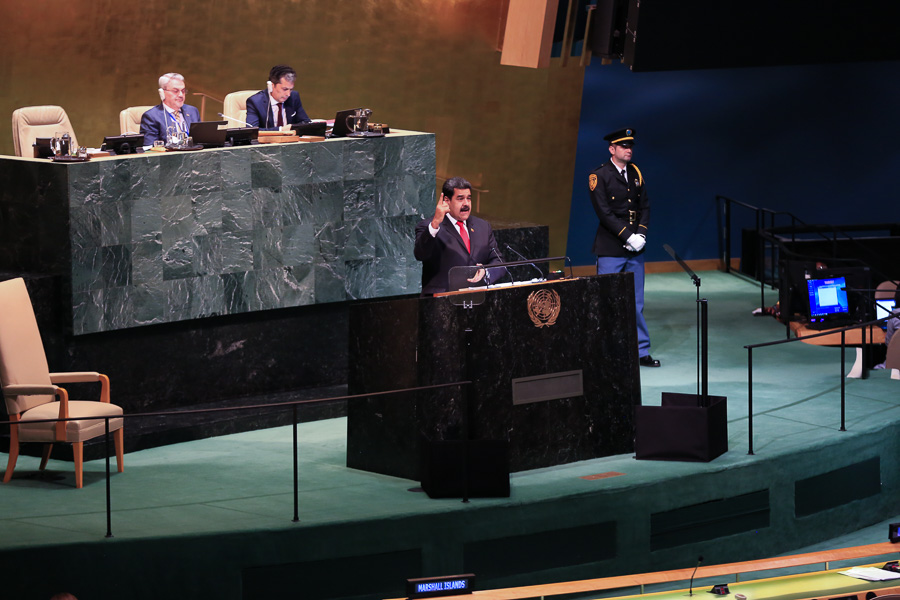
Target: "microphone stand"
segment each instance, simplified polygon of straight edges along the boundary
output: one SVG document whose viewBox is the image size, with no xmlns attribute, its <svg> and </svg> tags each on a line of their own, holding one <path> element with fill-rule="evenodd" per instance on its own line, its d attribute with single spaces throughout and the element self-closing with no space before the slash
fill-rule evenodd
<svg viewBox="0 0 900 600">
<path fill-rule="evenodd" d="M 540 276 L 539 279 L 544 280 L 547 278 L 541 269 L 538 268 L 535 264 L 531 262 L 523 255 L 517 251 L 508 244 L 505 244 L 505 248 L 514 253 L 521 261 L 526 262 L 532 267 L 537 270 Z"/>
<path fill-rule="evenodd" d="M 698 557 L 698 561 L 692 574 L 690 579 L 689 592 L 688 596 L 693 596 L 692 592 L 693 580 L 696 573 L 699 567 L 703 561 L 703 557 L 702 555 Z"/>
<path fill-rule="evenodd" d="M 708 300 L 700 298 L 700 288 L 701 280 L 667 243 L 662 246 L 666 251 L 682 268 L 690 277 L 696 287 L 697 305 L 697 332 L 698 364 L 697 368 L 698 376 L 698 387 L 699 407 L 709 407 L 708 389 Z"/>
<path fill-rule="evenodd" d="M 229 116 L 222 113 L 217 113 L 220 117 L 231 120 L 235 121 L 244 125 L 247 127 L 253 127 L 253 126 L 246 122 L 241 120 L 234 117 Z"/>
</svg>

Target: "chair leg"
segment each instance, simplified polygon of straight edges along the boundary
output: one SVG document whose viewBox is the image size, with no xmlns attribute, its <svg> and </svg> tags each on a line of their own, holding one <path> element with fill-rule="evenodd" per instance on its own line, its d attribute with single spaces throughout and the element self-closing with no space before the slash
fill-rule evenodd
<svg viewBox="0 0 900 600">
<path fill-rule="evenodd" d="M 118 470 L 119 474 L 124 471 L 124 426 L 115 432 L 114 437 L 115 448 Z"/>
<path fill-rule="evenodd" d="M 45 470 L 50 457 L 51 451 L 52 453 L 53 444 L 45 444 L 42 453 L 42 459 L 39 468 L 41 471 Z"/>
<path fill-rule="evenodd" d="M 6 483 L 10 481 L 16 464 L 19 452 L 18 429 L 18 425 L 10 424 L 10 446 L 7 469 L 4 475 L 3 482 Z"/>
<path fill-rule="evenodd" d="M 72 445 L 74 458 L 75 470 L 76 488 L 79 489 L 83 486 L 83 442 L 74 442 Z"/>
</svg>

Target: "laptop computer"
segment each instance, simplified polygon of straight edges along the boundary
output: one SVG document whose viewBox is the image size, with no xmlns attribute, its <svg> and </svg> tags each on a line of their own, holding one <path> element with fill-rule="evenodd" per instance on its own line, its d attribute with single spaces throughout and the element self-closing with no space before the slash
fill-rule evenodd
<svg viewBox="0 0 900 600">
<path fill-rule="evenodd" d="M 101 149 L 110 152 L 114 155 L 121 155 L 139 153 L 143 152 L 144 138 L 144 134 L 126 134 L 115 136 L 105 136 Z"/>
<path fill-rule="evenodd" d="M 347 117 L 354 114 L 360 108 L 355 108 L 353 109 L 341 110 L 336 113 L 331 135 L 328 137 L 346 137 L 350 130 L 347 125 Z"/>
<path fill-rule="evenodd" d="M 219 127 L 227 125 L 228 121 L 201 121 L 190 124 L 189 134 L 195 145 L 201 145 L 205 148 L 216 147 L 223 147 L 225 143 L 227 130 Z"/>
<path fill-rule="evenodd" d="M 308 135 L 309 136 L 325 136 L 327 123 L 323 121 L 319 121 L 317 122 L 313 122 L 297 124 L 291 126 L 291 129 L 300 136 Z"/>
<path fill-rule="evenodd" d="M 879 319 L 887 317 L 895 310 L 895 299 L 880 299 L 875 301 L 876 303 L 876 319 Z M 881 327 L 886 328 L 886 322 L 883 322 Z"/>
<path fill-rule="evenodd" d="M 245 145 L 250 145 L 257 140 L 258 140 L 259 128 L 255 127 L 239 127 L 235 128 L 226 128 L 226 138 L 231 147 Z"/>
<path fill-rule="evenodd" d="M 51 158 L 54 154 L 51 145 L 51 138 L 42 138 L 38 137 L 33 144 L 34 154 L 34 158 Z"/>
</svg>

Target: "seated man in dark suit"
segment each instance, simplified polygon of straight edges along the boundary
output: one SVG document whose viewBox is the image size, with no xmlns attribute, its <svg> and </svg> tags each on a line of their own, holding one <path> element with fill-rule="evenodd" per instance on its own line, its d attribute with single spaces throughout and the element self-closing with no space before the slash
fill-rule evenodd
<svg viewBox="0 0 900 600">
<path fill-rule="evenodd" d="M 471 184 L 459 176 L 445 181 L 433 218 L 420 221 L 415 230 L 416 236 L 414 252 L 415 258 L 423 263 L 422 284 L 422 294 L 427 295 L 449 291 L 449 270 L 458 266 L 477 266 L 503 263 L 490 225 L 487 221 L 471 215 Z M 481 268 L 469 281 L 475 284 L 487 275 L 495 281 L 506 273 L 503 267 L 490 270 L 500 273 L 490 273 Z"/>
<path fill-rule="evenodd" d="M 151 145 L 157 140 L 162 140 L 167 142 L 166 133 L 168 127 L 173 126 L 186 135 L 190 132 L 190 123 L 202 121 L 198 109 L 185 103 L 187 91 L 185 87 L 184 77 L 177 73 L 167 73 L 159 78 L 159 92 L 162 102 L 144 113 L 141 120 L 140 133 L 144 134 L 144 145 Z"/>
<path fill-rule="evenodd" d="M 312 122 L 302 105 L 299 94 L 294 89 L 296 74 L 292 68 L 286 65 L 275 65 L 270 71 L 267 89 L 259 92 L 248 98 L 246 103 L 247 113 L 246 120 L 249 125 L 257 127 L 261 130 L 276 130 L 285 125 L 291 125 Z"/>
</svg>

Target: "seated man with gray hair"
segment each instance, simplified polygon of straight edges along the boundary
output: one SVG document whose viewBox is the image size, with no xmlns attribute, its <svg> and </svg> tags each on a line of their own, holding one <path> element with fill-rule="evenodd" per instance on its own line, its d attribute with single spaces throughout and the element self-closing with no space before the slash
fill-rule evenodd
<svg viewBox="0 0 900 600">
<path fill-rule="evenodd" d="M 176 73 L 167 73 L 159 78 L 159 92 L 161 103 L 145 112 L 141 120 L 140 133 L 144 134 L 144 145 L 151 145 L 157 140 L 168 141 L 166 134 L 168 127 L 173 126 L 179 131 L 189 134 L 191 123 L 202 121 L 199 111 L 196 107 L 184 104 L 187 93 L 183 75 Z"/>
</svg>

